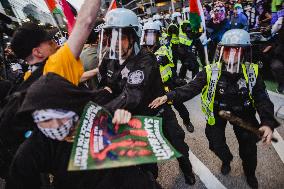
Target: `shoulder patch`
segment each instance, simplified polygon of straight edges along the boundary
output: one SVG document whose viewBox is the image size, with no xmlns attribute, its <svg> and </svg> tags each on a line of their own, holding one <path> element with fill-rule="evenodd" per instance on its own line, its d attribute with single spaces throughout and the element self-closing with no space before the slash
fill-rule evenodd
<svg viewBox="0 0 284 189">
<path fill-rule="evenodd" d="M 139 70 L 135 70 L 137 71 L 132 72 L 129 74 L 127 82 L 130 84 L 138 84 L 142 83 L 144 79 L 144 75 L 143 71 Z"/>
</svg>

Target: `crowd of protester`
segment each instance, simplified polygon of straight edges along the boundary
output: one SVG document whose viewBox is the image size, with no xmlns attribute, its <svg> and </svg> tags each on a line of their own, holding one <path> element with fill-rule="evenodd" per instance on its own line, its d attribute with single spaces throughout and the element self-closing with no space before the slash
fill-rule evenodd
<svg viewBox="0 0 284 189">
<path fill-rule="evenodd" d="M 272 79 L 271 74 L 278 85 L 276 91 L 283 94 L 283 80 L 284 82 L 283 73 L 283 57 L 278 53 L 283 50 L 283 41 L 281 33 L 283 25 L 283 11 L 284 5 L 282 0 L 259 0 L 255 2 L 245 1 L 240 0 L 238 1 L 231 0 L 221 2 L 219 1 L 204 5 L 206 24 L 209 33 L 209 37 L 215 45 L 211 46 L 211 48 L 209 43 L 209 57 L 212 59 L 216 45 L 220 40 L 222 35 L 226 30 L 236 28 L 247 30 L 252 33 L 251 35 L 253 39 L 254 49 L 253 55 L 254 62 L 259 62 L 262 67 L 263 65 L 263 77 L 267 79 Z M 222 22 L 222 24 L 217 25 L 217 22 Z M 219 12 L 216 14 L 217 8 Z M 258 35 L 255 38 L 254 35 Z"/>
<path fill-rule="evenodd" d="M 264 83 L 258 76 L 258 67 L 262 75 L 268 74 L 264 68 L 268 67 L 277 83 L 277 92 L 284 94 L 284 0 L 261 0 L 254 3 L 240 0 L 216 1 L 203 4 L 206 28 L 193 29 L 184 11 L 172 13 L 169 17 L 152 17 L 146 21 L 142 18 L 139 23 L 136 15 L 129 10 L 117 9 L 118 19 L 110 13 L 103 19 L 97 17 L 101 0 L 85 0 L 77 19 L 75 27 L 69 36 L 56 29 L 47 29 L 32 23 L 27 23 L 17 29 L 5 47 L 2 64 L 5 64 L 0 82 L 0 177 L 6 179 L 8 188 L 37 188 L 43 185 L 47 174 L 55 176 L 54 185 L 58 188 L 157 188 L 161 187 L 156 181 L 158 169 L 156 165 L 130 167 L 98 171 L 80 172 L 67 172 L 66 168 L 72 145 L 66 140 L 80 117 L 84 105 L 91 100 L 103 106 L 115 115 L 114 123 L 128 123 L 131 114 L 155 116 L 160 110 L 151 108 L 169 101 L 163 105 L 164 135 L 183 156 L 177 159 L 186 183 L 192 186 L 196 181 L 188 155 L 188 146 L 184 141 L 185 133 L 179 126 L 175 115 L 171 108 L 172 104 L 181 116 L 187 131 L 193 132 L 194 128 L 189 117 L 188 109 L 182 103 L 201 92 L 209 92 L 205 89 L 210 65 L 218 65 L 223 52 L 236 53 L 228 59 L 234 59 L 237 52 L 239 65 L 241 57 L 246 53 L 239 49 L 252 50 L 249 62 L 257 66 L 253 68 L 256 75 L 255 91 L 246 91 L 245 109 L 253 115 L 257 111 L 261 116 L 260 130 L 264 133 L 263 140 L 269 143 L 274 128 L 279 125 L 273 116 L 273 105 L 266 94 Z M 250 140 L 243 136 L 247 133 L 240 129 L 234 129 L 241 146 L 240 153 L 248 183 L 251 188 L 259 188 L 255 174 L 256 164 L 256 138 L 250 135 Z M 221 172 L 225 175 L 231 171 L 230 164 L 233 158 L 229 150 L 225 155 L 218 143 L 225 143 L 225 137 L 218 141 L 214 130 L 215 118 L 213 122 L 208 121 L 205 133 L 210 143 L 209 148 L 223 161 Z M 249 37 L 240 44 L 232 43 L 230 47 L 239 47 L 238 52 L 227 51 L 223 38 L 233 30 L 232 38 Z M 192 81 L 187 84 L 186 76 L 188 70 L 192 73 Z M 224 131 L 224 122 L 216 116 L 216 125 L 222 122 L 220 129 Z M 182 65 L 179 74 L 176 69 L 179 61 Z M 221 78 L 226 80 L 232 76 L 224 74 Z M 248 118 L 259 125 L 254 116 Z M 244 74 L 243 85 L 248 76 Z M 226 67 L 226 72 L 234 72 Z M 214 111 L 211 103 L 211 115 Z M 248 143 L 252 151 L 247 150 Z M 61 125 L 66 130 L 60 130 Z M 117 34 L 118 38 L 112 39 Z M 148 106 L 152 101 L 152 107 Z M 227 148 L 226 144 L 221 147 Z M 251 106 L 255 103 L 256 107 Z"/>
</svg>

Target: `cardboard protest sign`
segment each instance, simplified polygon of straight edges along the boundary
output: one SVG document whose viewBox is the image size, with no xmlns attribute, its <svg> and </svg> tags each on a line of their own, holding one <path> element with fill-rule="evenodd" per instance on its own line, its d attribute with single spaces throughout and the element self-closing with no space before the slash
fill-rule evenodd
<svg viewBox="0 0 284 189">
<path fill-rule="evenodd" d="M 165 138 L 162 133 L 162 119 L 158 117 L 140 116 L 134 116 L 127 125 L 112 125 L 112 116 L 106 110 L 92 102 L 89 102 L 86 106 L 80 120 L 80 124 L 75 138 L 69 163 L 68 170 L 87 170 L 111 168 L 157 162 L 172 159 L 181 156 L 170 144 Z"/>
</svg>

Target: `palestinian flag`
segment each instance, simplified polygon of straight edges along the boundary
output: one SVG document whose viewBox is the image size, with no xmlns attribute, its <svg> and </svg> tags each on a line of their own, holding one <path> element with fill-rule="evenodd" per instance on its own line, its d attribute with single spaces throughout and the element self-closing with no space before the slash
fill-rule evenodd
<svg viewBox="0 0 284 189">
<path fill-rule="evenodd" d="M 68 29 L 68 33 L 70 34 L 72 30 L 75 23 L 75 19 L 74 8 L 65 0 L 45 0 L 46 3 L 49 9 L 53 16 L 55 14 L 60 14 L 64 17 L 66 18 L 67 22 Z"/>
<path fill-rule="evenodd" d="M 110 4 L 107 12 L 113 9 L 116 9 L 117 8 L 117 4 L 116 0 L 112 0 Z"/>
<path fill-rule="evenodd" d="M 67 2 L 66 0 L 59 0 L 59 2 L 63 10 L 65 16 L 67 20 L 68 29 L 68 33 L 70 34 L 75 24 L 75 17 L 72 11 L 70 6 Z"/>
<path fill-rule="evenodd" d="M 202 6 L 200 0 L 189 0 L 190 16 L 190 20 L 191 26 L 193 31 L 198 32 L 202 32 L 202 34 L 200 38 L 201 41 L 206 41 L 206 44 L 207 44 L 206 27 L 204 14 Z M 208 57 L 207 45 L 206 45 L 204 45 L 204 49 L 205 59 L 207 65 L 209 64 Z"/>
<path fill-rule="evenodd" d="M 202 21 L 201 16 L 201 12 L 203 11 L 202 8 L 200 1 L 201 0 L 189 0 L 190 17 L 190 21 L 191 25 L 193 31 L 198 31 L 201 25 L 200 25 Z"/>
</svg>

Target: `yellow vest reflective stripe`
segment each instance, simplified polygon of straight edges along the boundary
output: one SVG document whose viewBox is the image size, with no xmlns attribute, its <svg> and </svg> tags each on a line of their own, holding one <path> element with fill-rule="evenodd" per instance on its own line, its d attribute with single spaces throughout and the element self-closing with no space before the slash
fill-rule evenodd
<svg viewBox="0 0 284 189">
<path fill-rule="evenodd" d="M 169 62 L 168 64 L 164 66 L 162 65 L 159 66 L 160 72 L 161 77 L 163 82 L 164 83 L 169 80 L 172 76 L 172 72 L 171 67 L 172 67 L 174 66 L 173 62 L 172 55 L 170 47 L 168 49 L 167 46 L 164 45 L 160 47 L 155 53 L 156 57 L 158 55 L 162 56 L 166 56 L 168 58 Z"/>
<path fill-rule="evenodd" d="M 170 40 L 171 44 L 179 44 L 179 38 L 176 34 L 172 34 L 171 41 Z"/>
<path fill-rule="evenodd" d="M 256 80 L 258 76 L 258 65 L 256 64 L 250 63 L 246 63 L 248 64 L 242 64 L 242 69 L 246 82 L 247 83 L 249 88 L 249 92 L 250 98 L 253 103 L 254 106 L 254 101 L 252 97 L 252 90 L 256 83 Z"/>
<path fill-rule="evenodd" d="M 189 40 L 186 34 L 182 32 L 183 33 L 179 33 L 179 43 L 187 46 L 191 46 L 192 42 L 192 40 Z"/>
<path fill-rule="evenodd" d="M 215 120 L 213 111 L 214 105 L 215 93 L 217 85 L 217 83 L 221 74 L 221 67 L 222 67 L 221 63 L 214 63 L 216 64 L 208 65 L 205 67 L 207 78 L 207 85 L 203 88 L 201 97 L 202 111 L 204 112 L 207 122 L 210 126 L 215 124 Z M 252 90 L 256 83 L 256 80 L 258 76 L 258 64 L 254 64 L 250 63 L 252 64 L 242 64 L 243 75 L 244 75 L 246 82 L 249 87 L 249 94 L 252 101 L 253 101 L 252 96 Z"/>
<path fill-rule="evenodd" d="M 189 23 L 189 21 L 185 20 L 187 21 L 185 21 L 180 24 L 179 31 L 179 43 L 182 44 L 186 45 L 187 46 L 191 46 L 192 42 L 192 40 L 191 40 L 187 37 L 186 33 L 183 32 L 181 28 L 181 26 L 185 23 Z"/>
<path fill-rule="evenodd" d="M 161 36 L 160 38 L 159 36 L 159 40 L 160 44 L 162 44 L 163 45 L 168 43 L 167 39 L 168 35 L 167 33 L 163 32 Z"/>
<path fill-rule="evenodd" d="M 173 59 L 171 47 L 168 47 L 164 45 L 160 47 L 155 53 L 155 55 L 166 56 L 168 58 L 170 67 L 174 67 L 175 66 L 173 62 Z"/>
<path fill-rule="evenodd" d="M 163 83 L 167 82 L 172 76 L 172 72 L 171 68 L 169 64 L 168 64 L 164 66 L 160 65 L 159 70 L 160 68 L 160 73 Z"/>
<path fill-rule="evenodd" d="M 170 67 L 175 67 L 175 65 L 173 61 L 173 57 L 172 50 L 171 46 L 169 46 L 167 47 L 168 51 L 168 56 L 169 60 L 170 64 L 169 62 Z"/>
<path fill-rule="evenodd" d="M 170 43 L 171 45 L 174 44 L 176 45 L 179 44 L 179 37 L 175 34 L 171 34 L 173 35 L 169 37 L 171 37 Z M 178 28 L 176 24 L 171 23 L 168 28 L 172 26 L 173 26 L 177 28 Z"/>
<path fill-rule="evenodd" d="M 207 121 L 209 125 L 213 125 L 215 124 L 215 120 L 213 111 L 214 105 L 215 93 L 217 85 L 221 72 L 221 67 L 222 67 L 221 63 L 215 63 L 217 64 L 213 64 L 205 66 L 205 68 L 207 76 L 207 85 L 203 88 L 201 98 L 202 110 L 204 113 Z"/>
</svg>

